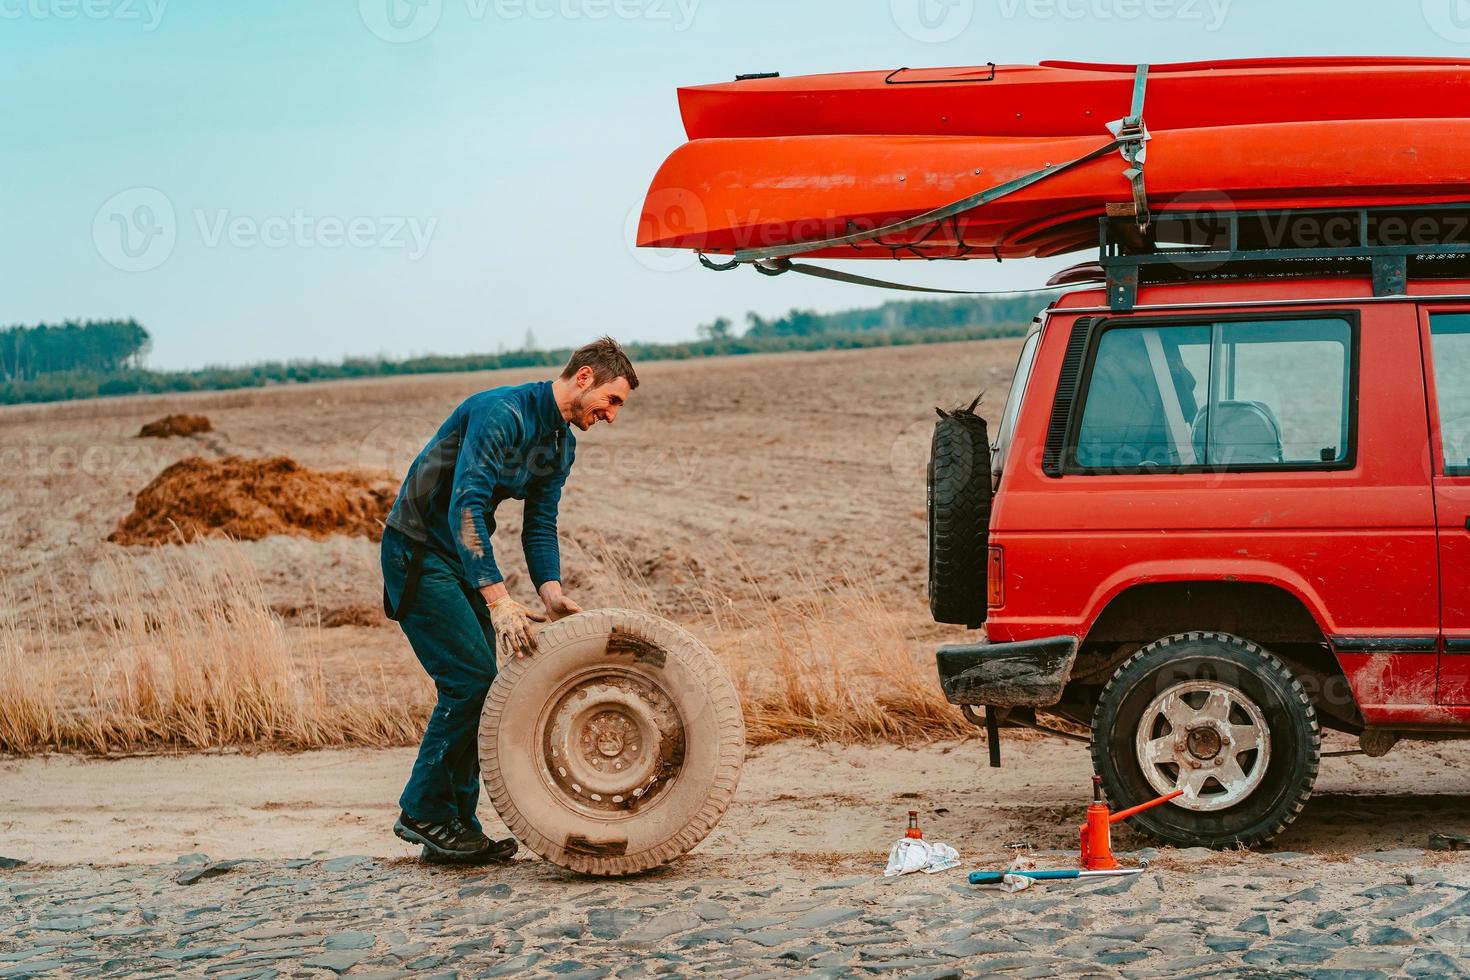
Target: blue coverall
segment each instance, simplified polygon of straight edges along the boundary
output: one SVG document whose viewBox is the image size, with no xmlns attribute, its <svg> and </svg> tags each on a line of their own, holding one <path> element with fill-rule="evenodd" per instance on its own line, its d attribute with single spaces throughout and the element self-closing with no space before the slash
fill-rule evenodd
<svg viewBox="0 0 1470 980">
<path fill-rule="evenodd" d="M 396 617 L 420 661 L 435 683 L 438 695 L 410 778 L 399 801 L 403 811 L 416 820 L 440 824 L 455 816 L 474 829 L 481 829 L 475 815 L 479 792 L 478 726 L 483 704 L 496 673 L 494 631 L 480 588 L 504 580 L 491 551 L 495 507 L 508 497 L 525 500 L 522 542 L 533 587 L 561 579 L 556 517 L 561 493 L 575 455 L 575 440 L 555 401 L 551 381 L 481 391 L 460 405 L 413 462 L 387 522 L 381 550 L 386 605 Z"/>
</svg>

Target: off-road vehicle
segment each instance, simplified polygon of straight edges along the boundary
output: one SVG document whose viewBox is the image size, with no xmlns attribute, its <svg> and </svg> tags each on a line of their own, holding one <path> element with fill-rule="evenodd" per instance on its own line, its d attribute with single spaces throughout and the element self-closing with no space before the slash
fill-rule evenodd
<svg viewBox="0 0 1470 980">
<path fill-rule="evenodd" d="M 1059 275 L 1057 284 L 1096 283 L 1061 295 L 1032 324 L 991 446 L 980 418 L 961 410 L 938 423 L 930 479 L 931 606 L 938 621 L 986 628 L 985 642 L 944 646 L 937 654 L 947 697 L 989 728 L 992 764 L 998 764 L 998 728 L 1021 725 L 1058 729 L 1050 715 L 1090 728 L 1092 759 L 1111 799 L 1125 806 L 1181 789 L 1183 797 L 1137 817 L 1134 825 L 1166 843 L 1220 847 L 1268 842 L 1302 810 L 1318 772 L 1323 727 L 1352 734 L 1371 757 L 1404 739 L 1470 736 L 1470 292 L 1465 239 L 1449 228 L 1465 208 L 1395 212 L 1372 209 L 1268 215 L 1193 216 L 1214 230 L 1132 248 L 1109 244 L 1105 220 L 1101 262 Z"/>
</svg>

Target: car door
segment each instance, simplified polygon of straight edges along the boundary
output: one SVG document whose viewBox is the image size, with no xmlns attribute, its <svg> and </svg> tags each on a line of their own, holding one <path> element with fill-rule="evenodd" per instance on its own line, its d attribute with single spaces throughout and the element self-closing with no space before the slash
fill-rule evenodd
<svg viewBox="0 0 1470 980">
<path fill-rule="evenodd" d="M 1425 453 L 1426 465 L 1432 467 L 1439 557 L 1442 647 L 1437 690 L 1438 704 L 1470 705 L 1470 308 L 1437 307 L 1424 310 L 1421 317 L 1421 342 L 1424 358 L 1431 439 Z"/>
</svg>

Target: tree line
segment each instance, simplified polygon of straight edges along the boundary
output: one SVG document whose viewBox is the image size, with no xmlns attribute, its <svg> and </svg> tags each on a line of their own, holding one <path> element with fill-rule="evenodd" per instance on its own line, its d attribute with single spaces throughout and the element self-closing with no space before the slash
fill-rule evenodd
<svg viewBox="0 0 1470 980">
<path fill-rule="evenodd" d="M 66 322 L 58 325 L 14 326 L 0 331 L 0 378 L 7 382 L 33 380 L 44 375 L 71 372 L 110 374 L 130 369 L 140 369 L 152 342 L 148 332 L 133 319 L 117 321 Z"/>
<path fill-rule="evenodd" d="M 60 327 L 13 328 L 0 336 L 11 343 L 17 332 L 75 329 L 70 360 L 57 354 L 48 359 L 27 354 L 27 373 L 10 370 L 8 360 L 0 387 L 0 403 L 28 403 L 134 394 L 234 389 L 351 378 L 562 366 L 571 353 L 570 348 L 536 350 L 528 334 L 526 349 L 487 354 L 406 358 L 349 358 L 340 362 L 278 361 L 239 367 L 213 367 L 189 371 L 163 372 L 146 370 L 140 365 L 150 343 L 146 329 L 131 321 L 64 325 Z M 627 343 L 624 347 L 635 361 L 674 360 L 711 356 L 925 344 L 1020 335 L 1052 294 L 1048 292 L 940 301 L 895 302 L 877 308 L 825 314 L 797 310 L 771 321 L 749 313 L 745 331 L 737 335 L 728 320 L 700 327 L 698 340 L 680 343 Z M 93 338 L 84 345 L 79 336 L 89 330 Z M 102 337 L 112 337 L 112 347 L 100 341 Z M 47 370 L 57 364 L 73 366 Z"/>
<path fill-rule="evenodd" d="M 1027 323 L 1055 292 L 1043 291 L 937 300 L 892 301 L 879 306 L 825 314 L 794 309 L 784 316 L 769 320 L 753 312 L 747 314 L 743 336 L 750 338 L 803 337 L 832 333 L 858 333 L 868 331 L 896 331 L 1008 326 Z M 699 328 L 700 337 L 726 337 L 735 335 L 729 319 L 720 318 Z"/>
</svg>

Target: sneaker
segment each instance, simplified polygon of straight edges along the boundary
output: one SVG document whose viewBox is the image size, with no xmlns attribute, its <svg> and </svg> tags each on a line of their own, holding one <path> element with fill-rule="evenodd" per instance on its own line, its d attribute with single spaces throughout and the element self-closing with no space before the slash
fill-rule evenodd
<svg viewBox="0 0 1470 980">
<path fill-rule="evenodd" d="M 491 841 L 480 851 L 464 856 L 451 856 L 431 850 L 428 846 L 424 847 L 420 858 L 425 862 L 435 864 L 474 865 L 509 862 L 518 851 L 518 844 L 513 838 L 500 841 Z"/>
<path fill-rule="evenodd" d="M 394 826 L 395 835 L 408 842 L 423 845 L 426 850 L 431 851 L 441 858 L 461 858 L 475 856 L 488 847 L 488 839 L 467 826 L 457 817 L 444 822 L 417 821 L 406 813 L 401 813 Z"/>
</svg>

